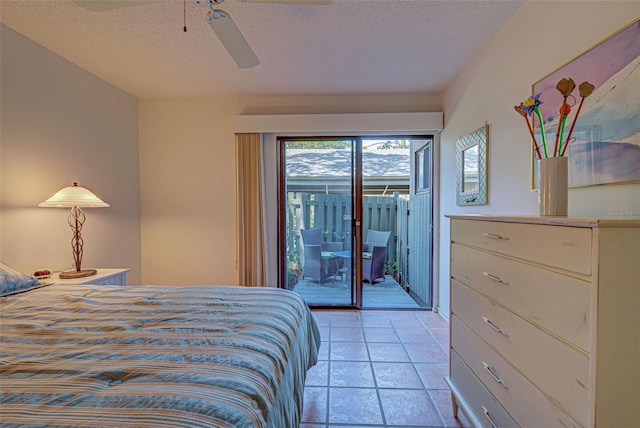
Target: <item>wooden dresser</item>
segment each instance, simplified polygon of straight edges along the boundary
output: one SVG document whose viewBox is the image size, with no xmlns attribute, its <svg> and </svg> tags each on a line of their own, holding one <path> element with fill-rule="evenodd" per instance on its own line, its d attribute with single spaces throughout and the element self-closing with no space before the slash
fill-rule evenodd
<svg viewBox="0 0 640 428">
<path fill-rule="evenodd" d="M 461 408 L 473 424 L 479 427 L 606 427 L 625 428 L 640 427 L 640 220 L 593 219 L 545 217 L 449 216 L 451 220 L 451 314 L 450 376 L 446 379 L 452 391 L 454 414 Z"/>
</svg>

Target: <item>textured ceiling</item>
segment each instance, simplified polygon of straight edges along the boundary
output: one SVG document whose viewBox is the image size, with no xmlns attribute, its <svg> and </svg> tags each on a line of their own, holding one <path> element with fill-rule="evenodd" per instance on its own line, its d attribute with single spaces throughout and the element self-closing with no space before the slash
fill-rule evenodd
<svg viewBox="0 0 640 428">
<path fill-rule="evenodd" d="M 206 0 L 170 0 L 165 3 L 124 8 L 101 12 L 91 12 L 68 0 L 0 0 L 0 19 L 3 24 L 136 97 L 198 97 L 222 95 L 307 95 L 435 93 L 444 89 L 483 48 L 522 4 L 523 0 L 444 0 L 334 0 L 328 6 L 253 3 L 231 0 L 215 7 L 229 12 L 262 63 L 251 69 L 238 68 L 206 22 Z M 183 13 L 185 9 L 188 31 L 183 33 Z"/>
</svg>

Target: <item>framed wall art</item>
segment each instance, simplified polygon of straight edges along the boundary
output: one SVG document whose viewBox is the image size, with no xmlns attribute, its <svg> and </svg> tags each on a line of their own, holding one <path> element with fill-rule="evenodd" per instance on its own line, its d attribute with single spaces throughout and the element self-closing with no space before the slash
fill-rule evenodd
<svg viewBox="0 0 640 428">
<path fill-rule="evenodd" d="M 617 183 L 640 182 L 640 18 L 632 23 L 532 85 L 532 94 L 541 93 L 540 98 L 543 102 L 540 106 L 547 141 L 552 141 L 555 136 L 558 124 L 558 108 L 562 103 L 563 96 L 555 87 L 562 78 L 572 78 L 577 86 L 585 80 L 595 85 L 595 91 L 585 100 L 566 152 L 569 163 L 569 187 L 578 187 Z M 537 188 L 537 162 L 533 161 L 533 189 Z M 569 105 L 577 107 L 579 95 L 575 93 L 568 98 Z M 536 121 L 534 132 L 539 142 L 540 123 Z"/>
<path fill-rule="evenodd" d="M 456 165 L 457 173 L 456 178 L 456 200 L 458 206 L 477 205 L 483 205 L 487 204 L 487 156 L 488 134 L 488 124 L 460 138 L 456 143 Z"/>
</svg>

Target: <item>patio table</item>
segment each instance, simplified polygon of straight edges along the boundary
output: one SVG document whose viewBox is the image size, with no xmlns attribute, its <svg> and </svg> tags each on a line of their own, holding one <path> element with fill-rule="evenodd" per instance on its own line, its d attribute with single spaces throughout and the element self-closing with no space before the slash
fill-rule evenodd
<svg viewBox="0 0 640 428">
<path fill-rule="evenodd" d="M 347 250 L 343 251 L 330 252 L 332 255 L 338 258 L 345 259 L 345 267 L 337 269 L 336 274 L 340 274 L 341 280 L 344 273 L 345 277 L 346 282 L 346 276 L 350 269 L 350 262 L 353 255 L 352 251 Z M 371 259 L 373 253 L 362 251 L 362 259 Z"/>
<path fill-rule="evenodd" d="M 352 252 L 347 250 L 345 251 L 341 251 L 331 252 L 330 254 L 336 257 L 343 258 L 351 259 L 352 257 Z M 373 253 L 369 252 L 364 252 L 363 250 L 362 254 L 362 258 L 365 259 L 370 259 Z"/>
</svg>

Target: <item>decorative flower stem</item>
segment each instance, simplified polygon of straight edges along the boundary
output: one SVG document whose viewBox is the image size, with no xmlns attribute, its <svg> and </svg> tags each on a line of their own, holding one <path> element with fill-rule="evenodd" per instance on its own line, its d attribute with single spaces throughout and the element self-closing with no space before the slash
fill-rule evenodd
<svg viewBox="0 0 640 428">
<path fill-rule="evenodd" d="M 539 145 L 538 145 L 534 135 L 533 129 L 529 121 L 527 116 L 525 114 L 524 118 L 528 128 L 530 135 L 532 139 L 532 143 L 538 159 L 542 158 L 540 150 Z"/>
<path fill-rule="evenodd" d="M 541 136 L 544 154 L 544 157 L 546 158 L 550 157 L 548 155 L 546 140 L 546 135 L 543 124 L 543 120 L 540 111 L 538 107 L 535 107 L 533 111 L 534 111 L 538 118 L 540 125 Z"/>
<path fill-rule="evenodd" d="M 573 121 L 570 127 L 567 137 L 565 146 L 565 150 L 572 135 L 575 125 L 577 121 L 577 118 L 580 113 L 582 106 L 584 102 L 585 98 L 582 98 Z"/>
<path fill-rule="evenodd" d="M 581 98 L 581 100 L 575 116 L 569 130 L 564 148 L 561 153 L 561 156 L 564 156 L 573 132 L 576 123 L 582 107 L 585 99 L 587 97 L 595 90 L 595 86 L 585 81 L 579 85 L 579 91 Z"/>
<path fill-rule="evenodd" d="M 553 156 L 560 156 L 560 150 L 559 146 L 560 142 L 563 138 L 564 124 L 565 117 L 570 113 L 570 108 L 567 104 L 567 99 L 575 88 L 575 84 L 572 78 L 563 78 L 557 83 L 556 88 L 563 96 L 563 101 L 559 111 L 559 118 L 558 125 L 555 137 L 554 151 Z"/>
<path fill-rule="evenodd" d="M 559 146 L 559 142 L 562 138 L 561 136 L 563 132 L 563 124 L 566 117 L 564 114 L 565 106 L 567 106 L 566 99 L 567 101 L 567 97 L 563 97 L 563 102 L 560 108 L 559 115 L 559 120 L 555 137 L 554 149 L 553 154 L 554 157 L 560 153 Z"/>
<path fill-rule="evenodd" d="M 567 118 L 567 115 L 563 115 L 562 118 L 560 126 L 560 134 L 558 151 L 557 152 L 558 156 L 562 156 L 562 153 L 564 153 L 563 146 L 563 138 L 565 126 Z M 566 144 L 564 146 L 566 149 Z"/>
<path fill-rule="evenodd" d="M 556 134 L 556 143 L 559 144 L 554 152 L 554 156 L 561 156 L 564 138 L 564 133 L 566 121 L 568 116 L 571 112 L 571 107 L 569 104 L 563 103 L 559 111 L 559 116 L 560 120 L 558 126 L 558 131 Z"/>
</svg>

